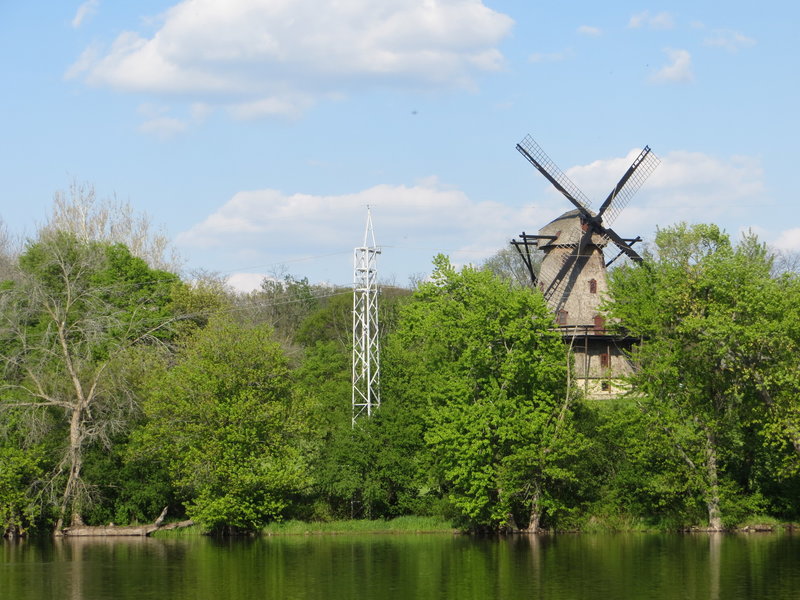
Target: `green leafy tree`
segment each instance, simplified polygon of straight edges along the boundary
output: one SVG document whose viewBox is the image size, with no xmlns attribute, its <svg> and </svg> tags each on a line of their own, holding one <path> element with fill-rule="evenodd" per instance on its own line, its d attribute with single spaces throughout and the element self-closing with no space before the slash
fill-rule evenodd
<svg viewBox="0 0 800 600">
<path fill-rule="evenodd" d="M 127 428 L 138 407 L 135 382 L 137 362 L 132 359 L 138 347 L 163 344 L 174 317 L 166 307 L 176 276 L 149 268 L 144 261 L 131 255 L 124 246 L 81 241 L 71 234 L 46 231 L 19 256 L 17 275 L 0 291 L 0 354 L 3 360 L 2 409 L 24 409 L 49 425 L 37 429 L 47 432 L 52 442 L 52 468 L 43 490 L 49 492 L 56 507 L 58 531 L 67 520 L 78 526 L 91 495 L 82 472 L 86 450 L 93 444 L 109 445 L 113 436 Z"/>
<path fill-rule="evenodd" d="M 251 531 L 282 517 L 292 497 L 308 485 L 306 457 L 305 424 L 307 418 L 301 402 L 294 402 L 290 370 L 285 357 L 269 326 L 246 327 L 224 317 L 214 317 L 207 326 L 187 339 L 179 352 L 174 367 L 153 374 L 150 381 L 150 394 L 144 406 L 148 422 L 137 434 L 130 456 L 152 456 L 165 465 L 184 502 L 187 515 L 209 530 Z"/>
<path fill-rule="evenodd" d="M 0 524 L 3 536 L 12 537 L 25 534 L 41 516 L 41 508 L 36 501 L 36 494 L 31 490 L 42 475 L 42 447 L 28 448 L 28 449 L 2 445 L 0 449 Z"/>
<path fill-rule="evenodd" d="M 772 278 L 772 262 L 767 250 L 752 236 L 747 236 L 734 247 L 726 234 L 714 225 L 680 225 L 658 231 L 654 248 L 642 265 L 617 268 L 611 276 L 609 311 L 630 333 L 642 339 L 633 356 L 637 369 L 632 379 L 641 406 L 689 469 L 689 480 L 705 505 L 709 529 L 721 529 L 727 520 L 722 511 L 752 491 L 752 463 L 744 449 L 771 439 L 774 443 L 794 444 L 797 428 L 796 391 L 796 335 L 780 331 L 797 316 L 797 295 L 787 294 L 790 280 Z"/>
<path fill-rule="evenodd" d="M 378 517 L 405 514 L 414 510 L 406 500 L 406 491 L 414 486 L 407 483 L 405 475 L 414 461 L 401 442 L 412 439 L 403 432 L 396 437 L 392 411 L 383 410 L 374 418 L 361 420 L 356 428 L 352 428 L 352 323 L 353 299 L 351 290 L 320 298 L 318 307 L 304 319 L 294 337 L 297 342 L 305 346 L 300 364 L 294 374 L 297 384 L 297 390 L 310 410 L 310 424 L 314 431 L 311 475 L 314 481 L 312 506 L 307 518 L 345 518 L 357 516 Z M 410 292 L 400 288 L 381 286 L 379 306 L 379 320 L 382 339 L 395 328 L 399 306 L 409 298 Z M 382 359 L 384 372 L 391 368 L 392 358 L 384 355 Z"/>
<path fill-rule="evenodd" d="M 430 282 L 422 284 L 401 315 L 397 332 L 389 341 L 400 365 L 392 394 L 395 402 L 423 406 L 426 422 L 424 438 L 431 453 L 432 462 L 453 505 L 472 529 L 514 527 L 516 518 L 523 517 L 531 531 L 538 531 L 543 514 L 555 516 L 564 503 L 557 490 L 574 476 L 570 465 L 583 446 L 582 436 L 574 429 L 565 345 L 553 327 L 552 317 L 541 295 L 527 289 L 515 287 L 487 272 L 466 268 L 458 273 L 441 254 L 434 261 L 435 269 Z"/>
</svg>

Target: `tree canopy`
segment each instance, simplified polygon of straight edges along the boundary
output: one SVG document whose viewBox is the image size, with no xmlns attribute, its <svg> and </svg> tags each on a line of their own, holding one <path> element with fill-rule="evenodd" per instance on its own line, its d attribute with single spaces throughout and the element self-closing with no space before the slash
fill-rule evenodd
<svg viewBox="0 0 800 600">
<path fill-rule="evenodd" d="M 516 250 L 506 248 L 478 268 L 455 268 L 445 256 L 436 256 L 432 275 L 411 289 L 380 286 L 381 407 L 370 417 L 351 422 L 352 292 L 291 275 L 265 279 L 259 291 L 241 295 L 228 288 L 221 276 L 207 275 L 186 283 L 176 274 L 153 268 L 162 245 L 127 212 L 94 203 L 93 196 L 76 189 L 75 204 L 61 196 L 52 220 L 19 250 L 0 252 L 0 523 L 9 536 L 37 528 L 69 533 L 70 526 L 149 522 L 166 507 L 171 518 L 190 518 L 208 532 L 251 532 L 280 519 L 388 518 L 406 515 L 436 515 L 470 531 L 732 527 L 754 519 L 800 519 L 800 278 L 785 257 L 777 257 L 751 234 L 735 242 L 715 225 L 681 225 L 659 230 L 641 265 L 622 265 L 612 271 L 606 307 L 609 325 L 638 340 L 630 356 L 634 369 L 625 394 L 611 401 L 586 400 L 572 383 L 573 359 L 539 290 L 528 287 Z"/>
<path fill-rule="evenodd" d="M 747 235 L 736 245 L 716 225 L 680 225 L 658 231 L 653 250 L 642 265 L 615 269 L 611 279 L 609 312 L 628 332 L 642 339 L 633 356 L 638 369 L 632 379 L 634 393 L 690 470 L 696 491 L 706 505 L 709 528 L 720 529 L 724 524 L 724 508 L 733 506 L 744 490 L 752 497 L 759 495 L 759 469 L 766 469 L 764 449 L 768 445 L 785 448 L 776 458 L 786 469 L 797 470 L 798 427 L 796 398 L 789 398 L 797 389 L 797 318 L 800 302 L 797 280 L 789 276 L 773 277 L 770 252 L 753 235 Z M 790 446 L 795 449 L 794 456 L 786 452 Z"/>
<path fill-rule="evenodd" d="M 540 294 L 511 285 L 487 272 L 466 268 L 457 272 L 445 257 L 438 256 L 431 281 L 421 285 L 402 315 L 392 342 L 401 348 L 392 357 L 402 361 L 404 383 L 402 401 L 424 405 L 428 426 L 424 434 L 436 470 L 451 500 L 469 526 L 494 528 L 512 526 L 521 516 L 537 530 L 542 512 L 558 507 L 558 486 L 571 478 L 569 462 L 581 448 L 580 437 L 571 426 L 571 410 L 574 399 L 568 384 L 567 353 L 559 334 L 553 330 L 553 319 Z"/>
<path fill-rule="evenodd" d="M 0 346 L 4 367 L 2 409 L 35 411 L 35 419 L 52 423 L 37 429 L 60 428 L 64 436 L 56 447 L 48 483 L 42 487 L 57 506 L 58 528 L 68 517 L 73 524 L 79 524 L 91 494 L 84 481 L 82 470 L 86 447 L 95 443 L 109 445 L 114 434 L 125 428 L 136 410 L 135 383 L 137 361 L 131 358 L 139 347 L 161 343 L 168 335 L 167 327 L 174 320 L 167 307 L 172 286 L 179 281 L 175 275 L 150 269 L 142 260 L 132 256 L 124 246 L 80 241 L 70 233 L 45 231 L 39 240 L 30 243 L 18 260 L 18 276 L 4 286 L 0 298 Z"/>
</svg>

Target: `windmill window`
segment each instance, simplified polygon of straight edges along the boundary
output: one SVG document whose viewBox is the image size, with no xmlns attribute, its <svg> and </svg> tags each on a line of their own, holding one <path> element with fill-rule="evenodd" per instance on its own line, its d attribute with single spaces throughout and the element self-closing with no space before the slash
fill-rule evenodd
<svg viewBox="0 0 800 600">
<path fill-rule="evenodd" d="M 562 309 L 558 311 L 556 320 L 558 325 L 566 325 L 567 323 L 568 315 L 568 311 Z"/>
<path fill-rule="evenodd" d="M 595 315 L 593 319 L 594 323 L 594 327 L 595 331 L 600 332 L 605 330 L 605 318 L 601 315 Z"/>
<path fill-rule="evenodd" d="M 610 355 L 607 353 L 602 353 L 600 356 L 600 364 L 601 368 L 608 368 L 610 364 Z"/>
<path fill-rule="evenodd" d="M 589 293 L 594 294 L 598 293 L 597 292 L 597 283 L 596 279 L 592 279 L 588 281 L 589 285 Z"/>
</svg>

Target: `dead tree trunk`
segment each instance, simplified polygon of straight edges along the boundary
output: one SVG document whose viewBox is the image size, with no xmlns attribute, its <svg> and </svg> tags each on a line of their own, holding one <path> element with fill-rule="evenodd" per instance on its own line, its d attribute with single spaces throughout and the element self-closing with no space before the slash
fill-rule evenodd
<svg viewBox="0 0 800 600">
<path fill-rule="evenodd" d="M 83 524 L 81 515 L 79 497 L 81 493 L 82 449 L 82 426 L 83 416 L 82 403 L 78 402 L 72 411 L 70 422 L 69 447 L 67 458 L 68 466 L 68 476 L 59 508 L 59 513 L 55 531 L 60 531 L 64 526 L 64 522 L 68 512 L 70 517 L 70 526 L 79 526 Z"/>
<path fill-rule="evenodd" d="M 75 526 L 56 531 L 56 535 L 68 537 L 96 537 L 149 536 L 156 531 L 177 529 L 191 526 L 195 524 L 191 519 L 179 522 L 171 523 L 164 525 L 163 522 L 167 512 L 166 506 L 154 523 L 140 526 L 128 526 L 118 527 L 112 524 L 105 526 Z"/>
</svg>

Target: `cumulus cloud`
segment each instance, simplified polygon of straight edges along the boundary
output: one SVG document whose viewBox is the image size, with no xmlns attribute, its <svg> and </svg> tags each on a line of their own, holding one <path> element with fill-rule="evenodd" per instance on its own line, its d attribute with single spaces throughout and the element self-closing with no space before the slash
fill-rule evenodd
<svg viewBox="0 0 800 600">
<path fill-rule="evenodd" d="M 83 24 L 86 19 L 95 14 L 99 6 L 99 0 L 87 0 L 79 6 L 71 22 L 72 27 L 77 29 Z"/>
<path fill-rule="evenodd" d="M 226 279 L 226 284 L 236 291 L 241 292 L 249 292 L 258 289 L 264 279 L 269 276 L 265 273 L 254 273 L 242 272 L 233 274 Z"/>
<path fill-rule="evenodd" d="M 311 0 L 185 0 L 167 10 L 157 31 L 149 37 L 133 31 L 122 32 L 103 52 L 91 47 L 67 70 L 67 77 L 80 78 L 89 84 L 122 91 L 176 96 L 229 108 L 235 116 L 245 118 L 267 115 L 297 115 L 325 95 L 345 93 L 356 87 L 375 85 L 415 88 L 472 86 L 476 74 L 503 68 L 503 57 L 496 46 L 511 30 L 513 19 L 484 5 L 481 0 L 452 0 L 444 3 L 421 0 L 356 0 L 322 3 Z"/>
<path fill-rule="evenodd" d="M 315 195 L 266 189 L 239 192 L 204 219 L 177 236 L 176 245 L 208 267 L 233 271 L 232 285 L 242 290 L 282 266 L 318 281 L 346 284 L 352 281 L 352 248 L 362 243 L 367 204 L 371 207 L 377 243 L 384 248 L 379 261 L 381 275 L 395 274 L 403 284 L 407 275 L 429 271 L 431 256 L 444 251 L 458 264 L 478 263 L 500 249 L 523 230 L 531 233 L 572 207 L 534 171 L 530 197 L 518 199 L 518 204 L 473 199 L 463 191 L 431 178 L 409 185 L 379 185 L 344 195 Z M 765 196 L 762 166 L 756 158 L 741 156 L 722 158 L 698 152 L 674 151 L 663 154 L 660 165 L 612 225 L 621 236 L 651 235 L 657 227 L 680 222 L 716 222 L 723 226 L 751 222 L 754 228 L 768 201 Z M 637 147 L 624 156 L 600 160 L 566 169 L 566 173 L 598 207 L 641 150 Z M 780 242 L 786 248 L 800 238 L 800 229 Z"/>
<path fill-rule="evenodd" d="M 692 69 L 691 56 L 687 50 L 679 49 L 668 49 L 664 50 L 670 62 L 656 72 L 651 77 L 651 81 L 655 83 L 683 83 L 692 81 L 694 77 Z"/>
<path fill-rule="evenodd" d="M 674 20 L 671 14 L 666 12 L 662 12 L 652 15 L 647 11 L 645 11 L 632 16 L 631 17 L 628 24 L 629 28 L 646 28 L 662 30 L 671 29 L 674 27 Z"/>
<path fill-rule="evenodd" d="M 272 189 L 239 192 L 208 217 L 177 236 L 175 244 L 195 256 L 203 252 L 223 257 L 228 265 L 255 266 L 293 265 L 310 257 L 334 256 L 338 271 L 324 277 L 337 283 L 348 282 L 352 276 L 352 248 L 362 243 L 367 204 L 371 207 L 377 243 L 385 248 L 381 260 L 387 271 L 407 276 L 409 262 L 419 265 L 418 272 L 429 267 L 431 257 L 438 252 L 446 252 L 459 264 L 479 261 L 491 255 L 519 233 L 520 223 L 538 223 L 542 218 L 553 218 L 558 210 L 548 212 L 543 217 L 533 205 L 522 209 L 490 201 L 475 201 L 459 190 L 444 185 L 434 177 L 410 185 L 379 185 L 349 194 L 333 195 L 288 194 Z M 306 263 L 297 267 L 308 272 Z M 240 269 L 251 273 L 256 269 Z"/>
<path fill-rule="evenodd" d="M 758 160 L 752 157 L 736 156 L 724 159 L 697 152 L 674 151 L 661 156 L 661 163 L 613 224 L 619 234 L 648 235 L 658 226 L 664 226 L 682 221 L 723 223 L 730 219 L 746 220 L 766 202 L 763 179 L 763 170 Z M 568 169 L 566 173 L 595 203 L 596 208 L 641 151 L 637 148 L 632 150 L 624 157 L 598 161 Z"/>
<path fill-rule="evenodd" d="M 757 41 L 739 32 L 731 30 L 714 30 L 709 37 L 706 38 L 704 42 L 707 46 L 722 48 L 730 52 L 736 52 L 740 49 L 754 46 Z"/>
<path fill-rule="evenodd" d="M 800 228 L 792 228 L 783 231 L 778 235 L 776 239 L 771 245 L 778 250 L 791 252 L 800 251 Z"/>
</svg>

